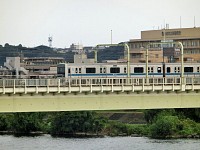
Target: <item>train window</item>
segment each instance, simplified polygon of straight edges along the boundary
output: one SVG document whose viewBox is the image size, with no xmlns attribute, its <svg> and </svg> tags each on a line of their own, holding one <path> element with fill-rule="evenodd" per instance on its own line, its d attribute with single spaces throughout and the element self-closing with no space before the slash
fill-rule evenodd
<svg viewBox="0 0 200 150">
<path fill-rule="evenodd" d="M 79 68 L 79 73 L 81 73 L 81 68 Z"/>
<path fill-rule="evenodd" d="M 151 73 L 153 73 L 153 67 L 151 67 Z"/>
<path fill-rule="evenodd" d="M 193 72 L 193 67 L 184 67 L 184 72 Z"/>
<path fill-rule="evenodd" d="M 158 67 L 157 70 L 158 73 L 161 73 L 161 67 Z"/>
<path fill-rule="evenodd" d="M 125 66 L 124 69 L 124 73 L 127 73 L 127 70 Z"/>
<path fill-rule="evenodd" d="M 111 67 L 110 69 L 110 73 L 120 73 L 120 68 L 118 67 Z"/>
<path fill-rule="evenodd" d="M 153 73 L 153 67 L 148 67 L 148 71 L 149 73 Z"/>
<path fill-rule="evenodd" d="M 78 73 L 78 68 L 75 68 L 75 73 Z"/>
<path fill-rule="evenodd" d="M 134 73 L 143 73 L 144 72 L 144 68 L 142 67 L 134 67 Z"/>
<path fill-rule="evenodd" d="M 180 67 L 178 67 L 178 72 L 180 72 Z"/>
<path fill-rule="evenodd" d="M 167 67 L 167 73 L 170 73 L 171 72 L 171 68 L 169 67 Z"/>
<path fill-rule="evenodd" d="M 200 72 L 200 67 L 197 67 L 197 72 Z"/>
<path fill-rule="evenodd" d="M 86 73 L 96 73 L 96 68 L 86 68 Z"/>
<path fill-rule="evenodd" d="M 106 68 L 104 68 L 103 73 L 106 73 Z"/>
<path fill-rule="evenodd" d="M 103 72 L 102 70 L 104 69 L 100 68 L 100 73 L 104 73 Z"/>
<path fill-rule="evenodd" d="M 68 69 L 68 73 L 70 74 L 71 73 L 71 69 L 69 67 Z"/>
</svg>

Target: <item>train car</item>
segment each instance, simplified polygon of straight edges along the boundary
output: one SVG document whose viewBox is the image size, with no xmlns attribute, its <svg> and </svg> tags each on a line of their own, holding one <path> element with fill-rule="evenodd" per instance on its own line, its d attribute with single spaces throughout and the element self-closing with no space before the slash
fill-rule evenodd
<svg viewBox="0 0 200 150">
<path fill-rule="evenodd" d="M 123 63 L 103 63 L 87 64 L 81 63 L 83 64 L 76 64 L 72 63 L 66 64 L 62 63 L 57 66 L 57 76 L 60 77 L 127 77 L 127 64 Z M 148 66 L 148 76 L 151 77 L 180 77 L 181 73 L 181 64 L 179 63 L 149 63 Z M 146 75 L 146 64 L 144 63 L 136 63 L 134 64 L 130 64 L 130 76 L 133 77 L 145 77 Z M 184 63 L 184 76 L 200 76 L 200 63 Z"/>
</svg>

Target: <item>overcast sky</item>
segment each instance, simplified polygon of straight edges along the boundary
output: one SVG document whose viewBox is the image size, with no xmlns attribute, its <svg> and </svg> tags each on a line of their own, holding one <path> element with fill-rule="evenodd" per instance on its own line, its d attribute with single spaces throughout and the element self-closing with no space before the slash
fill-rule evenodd
<svg viewBox="0 0 200 150">
<path fill-rule="evenodd" d="M 93 46 L 104 43 L 110 43 L 111 39 L 111 29 L 113 34 L 113 44 L 132 39 L 140 38 L 140 31 L 156 29 L 164 27 L 164 23 L 168 23 L 170 28 L 180 28 L 180 15 L 181 17 L 181 23 L 182 27 L 194 27 L 194 15 L 196 27 L 200 27 L 200 0 L 0 0 L 0 44 L 3 45 L 7 43 L 14 45 L 22 44 L 23 46 L 32 47 L 40 45 L 48 45 L 48 37 L 49 35 L 53 36 L 53 47 L 61 47 L 59 48 L 69 47 L 73 43 L 80 43 L 86 46 Z"/>
</svg>

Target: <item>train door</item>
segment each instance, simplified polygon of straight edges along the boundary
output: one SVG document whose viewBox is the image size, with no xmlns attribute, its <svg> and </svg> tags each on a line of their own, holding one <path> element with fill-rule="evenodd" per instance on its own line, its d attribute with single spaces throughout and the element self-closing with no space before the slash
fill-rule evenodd
<svg viewBox="0 0 200 150">
<path fill-rule="evenodd" d="M 165 63 L 162 63 L 162 65 L 163 69 L 162 67 L 163 71 L 162 70 L 163 73 L 163 77 L 166 77 L 166 67 Z"/>
<path fill-rule="evenodd" d="M 57 76 L 60 77 L 68 77 L 68 65 L 63 63 L 62 64 L 58 64 L 57 67 Z"/>
</svg>

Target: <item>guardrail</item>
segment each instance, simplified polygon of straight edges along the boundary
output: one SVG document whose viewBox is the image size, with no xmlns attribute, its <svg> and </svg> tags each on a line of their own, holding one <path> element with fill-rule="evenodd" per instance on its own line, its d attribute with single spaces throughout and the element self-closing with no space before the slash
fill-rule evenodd
<svg viewBox="0 0 200 150">
<path fill-rule="evenodd" d="M 102 86 L 113 85 L 136 85 L 134 86 L 141 85 L 164 85 L 162 84 L 169 85 L 180 85 L 181 83 L 181 78 L 173 77 L 175 78 L 147 78 L 149 79 L 143 78 L 129 78 L 123 77 L 125 78 L 67 78 L 47 79 L 0 79 L 0 87 L 33 87 L 37 86 L 41 87 L 46 86 L 53 86 L 51 87 L 58 86 L 62 87 L 77 86 L 89 86 L 94 85 L 99 86 L 104 85 Z M 185 85 L 193 85 L 200 84 L 200 77 L 185 77 L 183 81 Z"/>
<path fill-rule="evenodd" d="M 115 89 L 112 87 L 123 87 L 123 92 L 126 87 L 131 87 L 132 87 L 132 91 L 137 90 L 138 86 L 143 88 L 138 88 L 139 89 L 143 90 L 141 91 L 150 90 L 154 91 L 156 88 L 154 87 L 160 87 L 159 89 L 163 90 L 163 91 L 167 89 L 172 90 L 174 91 L 175 89 L 185 91 L 185 87 L 189 87 L 187 88 L 190 89 L 194 90 L 195 89 L 200 90 L 200 77 L 184 77 L 182 81 L 180 77 L 166 78 L 147 78 L 149 79 L 143 78 L 128 78 L 124 77 L 126 78 L 67 78 L 45 79 L 0 79 L 0 93 L 14 93 L 14 95 L 16 91 L 21 91 L 21 93 L 26 93 L 31 91 L 26 89 L 31 89 L 32 87 L 33 92 L 45 92 L 44 88 L 46 88 L 47 93 L 51 92 L 50 88 L 54 89 L 54 93 L 56 88 L 58 93 L 60 93 L 60 91 L 64 92 L 75 91 L 79 92 L 84 91 L 83 87 L 85 87 L 85 91 L 88 91 L 87 87 L 90 87 L 90 91 L 92 92 L 92 87 L 102 87 L 98 89 L 103 92 L 103 87 L 107 87 L 111 87 L 113 93 L 117 88 Z M 75 89 L 76 87 L 80 87 L 77 89 Z M 24 89 L 24 91 L 22 90 L 18 90 L 20 89 Z M 179 88 L 174 88 L 175 86 Z M 36 91 L 33 89 L 35 87 Z M 149 88 L 149 87 L 153 87 L 154 88 Z M 73 91 L 72 88 L 74 88 L 74 89 Z M 183 83 L 180 82 L 183 81 Z M 129 90 L 128 88 L 126 89 Z M 42 89 L 41 91 L 39 90 Z"/>
</svg>

